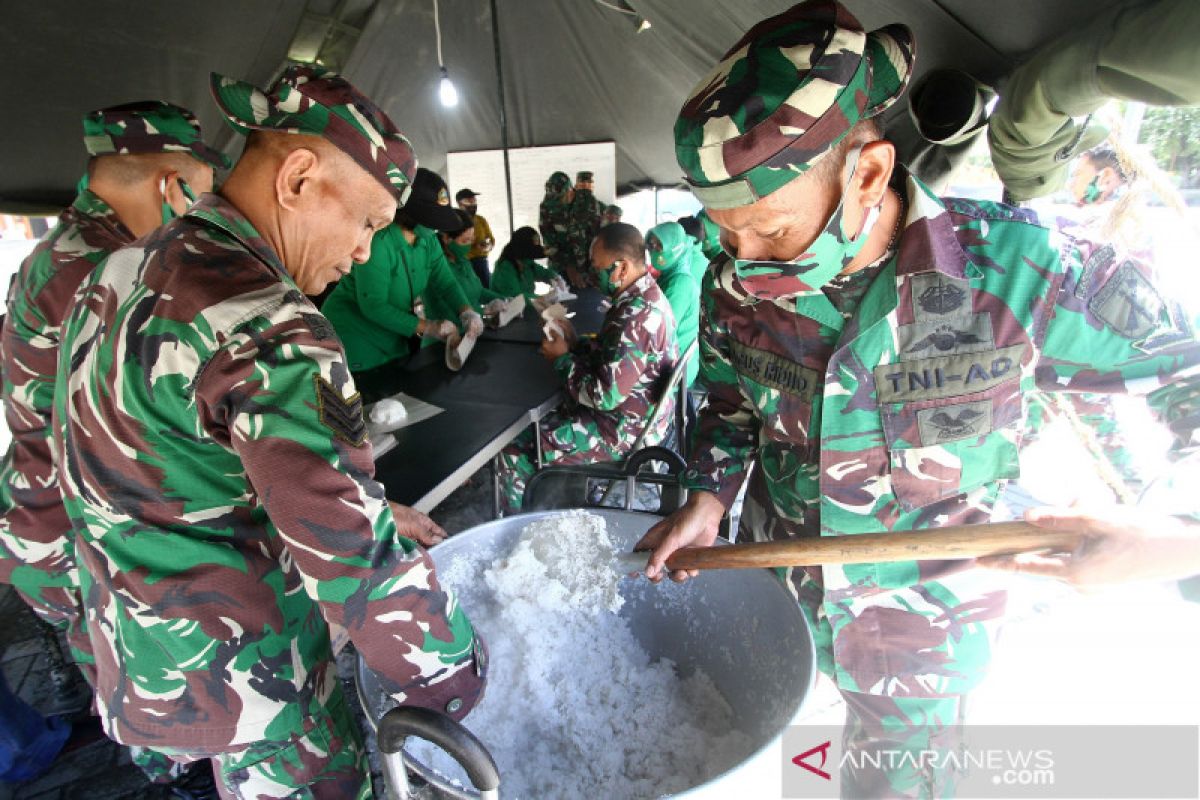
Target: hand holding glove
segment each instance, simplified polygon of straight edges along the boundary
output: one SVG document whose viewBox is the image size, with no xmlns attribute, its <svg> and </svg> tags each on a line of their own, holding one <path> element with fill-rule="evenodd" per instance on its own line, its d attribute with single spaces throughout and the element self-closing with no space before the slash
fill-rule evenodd
<svg viewBox="0 0 1200 800">
<path fill-rule="evenodd" d="M 484 329 L 483 320 L 480 314 L 473 310 L 468 309 L 460 314 L 460 319 L 466 330 L 466 336 L 477 338 L 482 334 Z"/>
<path fill-rule="evenodd" d="M 447 320 L 426 320 L 423 333 L 423 336 L 434 338 L 445 341 L 458 333 L 458 329 L 455 324 Z"/>
</svg>

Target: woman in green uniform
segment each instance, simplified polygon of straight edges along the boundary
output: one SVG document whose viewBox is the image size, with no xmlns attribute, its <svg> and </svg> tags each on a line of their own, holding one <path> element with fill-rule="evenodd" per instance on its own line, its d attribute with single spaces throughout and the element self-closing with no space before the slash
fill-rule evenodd
<svg viewBox="0 0 1200 800">
<path fill-rule="evenodd" d="M 560 278 L 554 270 L 536 263 L 536 259 L 546 257 L 539 233 L 533 227 L 522 227 L 513 233 L 512 238 L 503 250 L 492 277 L 491 286 L 492 290 L 506 296 L 525 295 L 527 301 L 531 301 L 536 295 L 535 284 L 538 280 L 551 284 Z"/>
<path fill-rule="evenodd" d="M 418 169 L 408 201 L 397 212 L 394 223 L 381 231 L 373 238 L 370 259 L 356 266 L 339 282 L 322 307 L 322 313 L 329 319 L 343 343 L 356 385 L 368 402 L 391 393 L 395 372 L 421 345 L 421 338 L 445 340 L 463 330 L 482 332 L 482 318 L 464 296 L 433 230 L 455 228 L 460 224 L 443 180 L 430 170 Z M 425 313 L 434 297 L 438 308 L 451 310 L 440 317 Z"/>
<path fill-rule="evenodd" d="M 507 297 L 483 285 L 469 255 L 475 240 L 475 222 L 465 211 L 457 210 L 462 227 L 454 230 L 439 232 L 439 236 L 447 262 L 458 283 L 467 302 L 482 314 L 486 308 L 505 301 Z M 434 311 L 430 311 L 430 315 L 437 316 Z"/>
<path fill-rule="evenodd" d="M 701 275 L 708 263 L 698 243 L 684 231 L 678 222 L 666 222 L 651 228 L 646 234 L 646 244 L 650 254 L 650 263 L 659 273 L 657 281 L 671 308 L 676 320 L 676 336 L 681 356 L 696 340 L 698 335 L 699 317 L 700 284 L 695 276 L 698 271 Z M 694 354 L 687 365 L 686 380 L 690 388 L 698 373 L 699 365 L 698 354 Z"/>
</svg>

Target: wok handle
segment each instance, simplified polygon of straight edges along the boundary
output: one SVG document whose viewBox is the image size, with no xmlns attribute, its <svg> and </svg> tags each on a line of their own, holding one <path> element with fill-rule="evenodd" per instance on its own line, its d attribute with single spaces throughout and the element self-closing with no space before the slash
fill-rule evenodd
<svg viewBox="0 0 1200 800">
<path fill-rule="evenodd" d="M 379 748 L 389 762 L 398 761 L 391 773 L 404 783 L 400 796 L 401 800 L 408 797 L 407 778 L 400 754 L 406 738 L 411 735 L 427 740 L 444 750 L 461 765 L 483 800 L 493 800 L 498 797 L 500 778 L 496 763 L 482 742 L 464 726 L 445 714 L 426 708 L 414 706 L 399 706 L 388 711 L 379 722 L 376 735 Z"/>
<path fill-rule="evenodd" d="M 668 558 L 666 566 L 671 569 L 775 568 L 830 564 L 876 563 L 918 560 L 948 560 L 1053 549 L 1073 549 L 1080 539 L 1077 533 L 1040 527 L 1021 521 L 955 526 L 915 531 L 806 538 L 730 545 L 723 547 L 689 547 L 679 549 Z"/>
</svg>

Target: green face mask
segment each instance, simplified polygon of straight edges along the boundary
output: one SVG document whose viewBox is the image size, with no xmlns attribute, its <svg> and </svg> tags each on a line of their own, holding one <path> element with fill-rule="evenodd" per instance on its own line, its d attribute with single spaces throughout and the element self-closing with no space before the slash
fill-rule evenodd
<svg viewBox="0 0 1200 800">
<path fill-rule="evenodd" d="M 162 224 L 166 224 L 179 216 L 166 200 L 166 182 L 164 178 L 160 183 L 161 208 L 162 218 Z M 184 179 L 178 178 L 178 182 L 181 192 L 190 204 L 194 204 L 197 198 Z"/>
<path fill-rule="evenodd" d="M 845 268 L 861 251 L 879 215 L 879 207 L 870 209 L 858 235 L 852 239 L 843 228 L 844 198 L 857 165 L 860 148 L 854 148 L 846 160 L 850 168 L 850 177 L 843 188 L 842 199 L 813 243 L 797 258 L 791 262 L 733 260 L 739 280 L 749 293 L 760 299 L 774 299 L 805 296 L 816 294 Z"/>
<path fill-rule="evenodd" d="M 455 257 L 457 259 L 461 260 L 466 258 L 471 249 L 471 245 L 454 242 L 449 242 L 448 245 L 451 252 Z"/>
<path fill-rule="evenodd" d="M 1095 204 L 1100 198 L 1101 192 L 1098 185 L 1098 176 L 1091 180 L 1085 189 L 1083 199 L 1083 204 Z"/>
<path fill-rule="evenodd" d="M 611 296 L 616 294 L 619 288 L 617 284 L 613 281 L 612 276 L 619 261 L 611 263 L 606 269 L 598 271 L 598 285 L 601 291 L 607 295 Z"/>
</svg>

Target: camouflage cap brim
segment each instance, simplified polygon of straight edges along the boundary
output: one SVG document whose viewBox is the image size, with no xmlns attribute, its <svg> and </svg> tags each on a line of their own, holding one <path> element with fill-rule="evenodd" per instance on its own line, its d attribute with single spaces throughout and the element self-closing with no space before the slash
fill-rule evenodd
<svg viewBox="0 0 1200 800">
<path fill-rule="evenodd" d="M 228 157 L 203 141 L 201 128 L 194 114 L 188 109 L 160 100 L 150 100 L 124 104 L 88 112 L 83 119 L 85 149 L 92 156 L 117 155 L 142 155 L 177 152 L 186 153 L 215 169 L 228 169 L 231 163 Z"/>
<path fill-rule="evenodd" d="M 339 148 L 382 184 L 402 204 L 407 200 L 418 163 L 411 144 L 382 110 L 339 75 L 314 66 L 296 65 L 288 68 L 270 91 L 265 92 L 252 84 L 212 73 L 210 87 L 215 101 L 231 127 L 243 135 L 255 130 L 320 136 Z"/>
<path fill-rule="evenodd" d="M 900 97 L 910 77 L 915 55 L 913 37 L 906 26 L 895 24 L 865 34 L 858 22 L 841 4 L 827 0 L 810 0 L 756 25 L 725 56 L 712 72 L 698 85 L 681 110 L 675 126 L 676 156 L 694 193 L 707 208 L 724 209 L 751 204 L 782 187 L 815 165 L 860 121 L 880 114 Z"/>
</svg>

